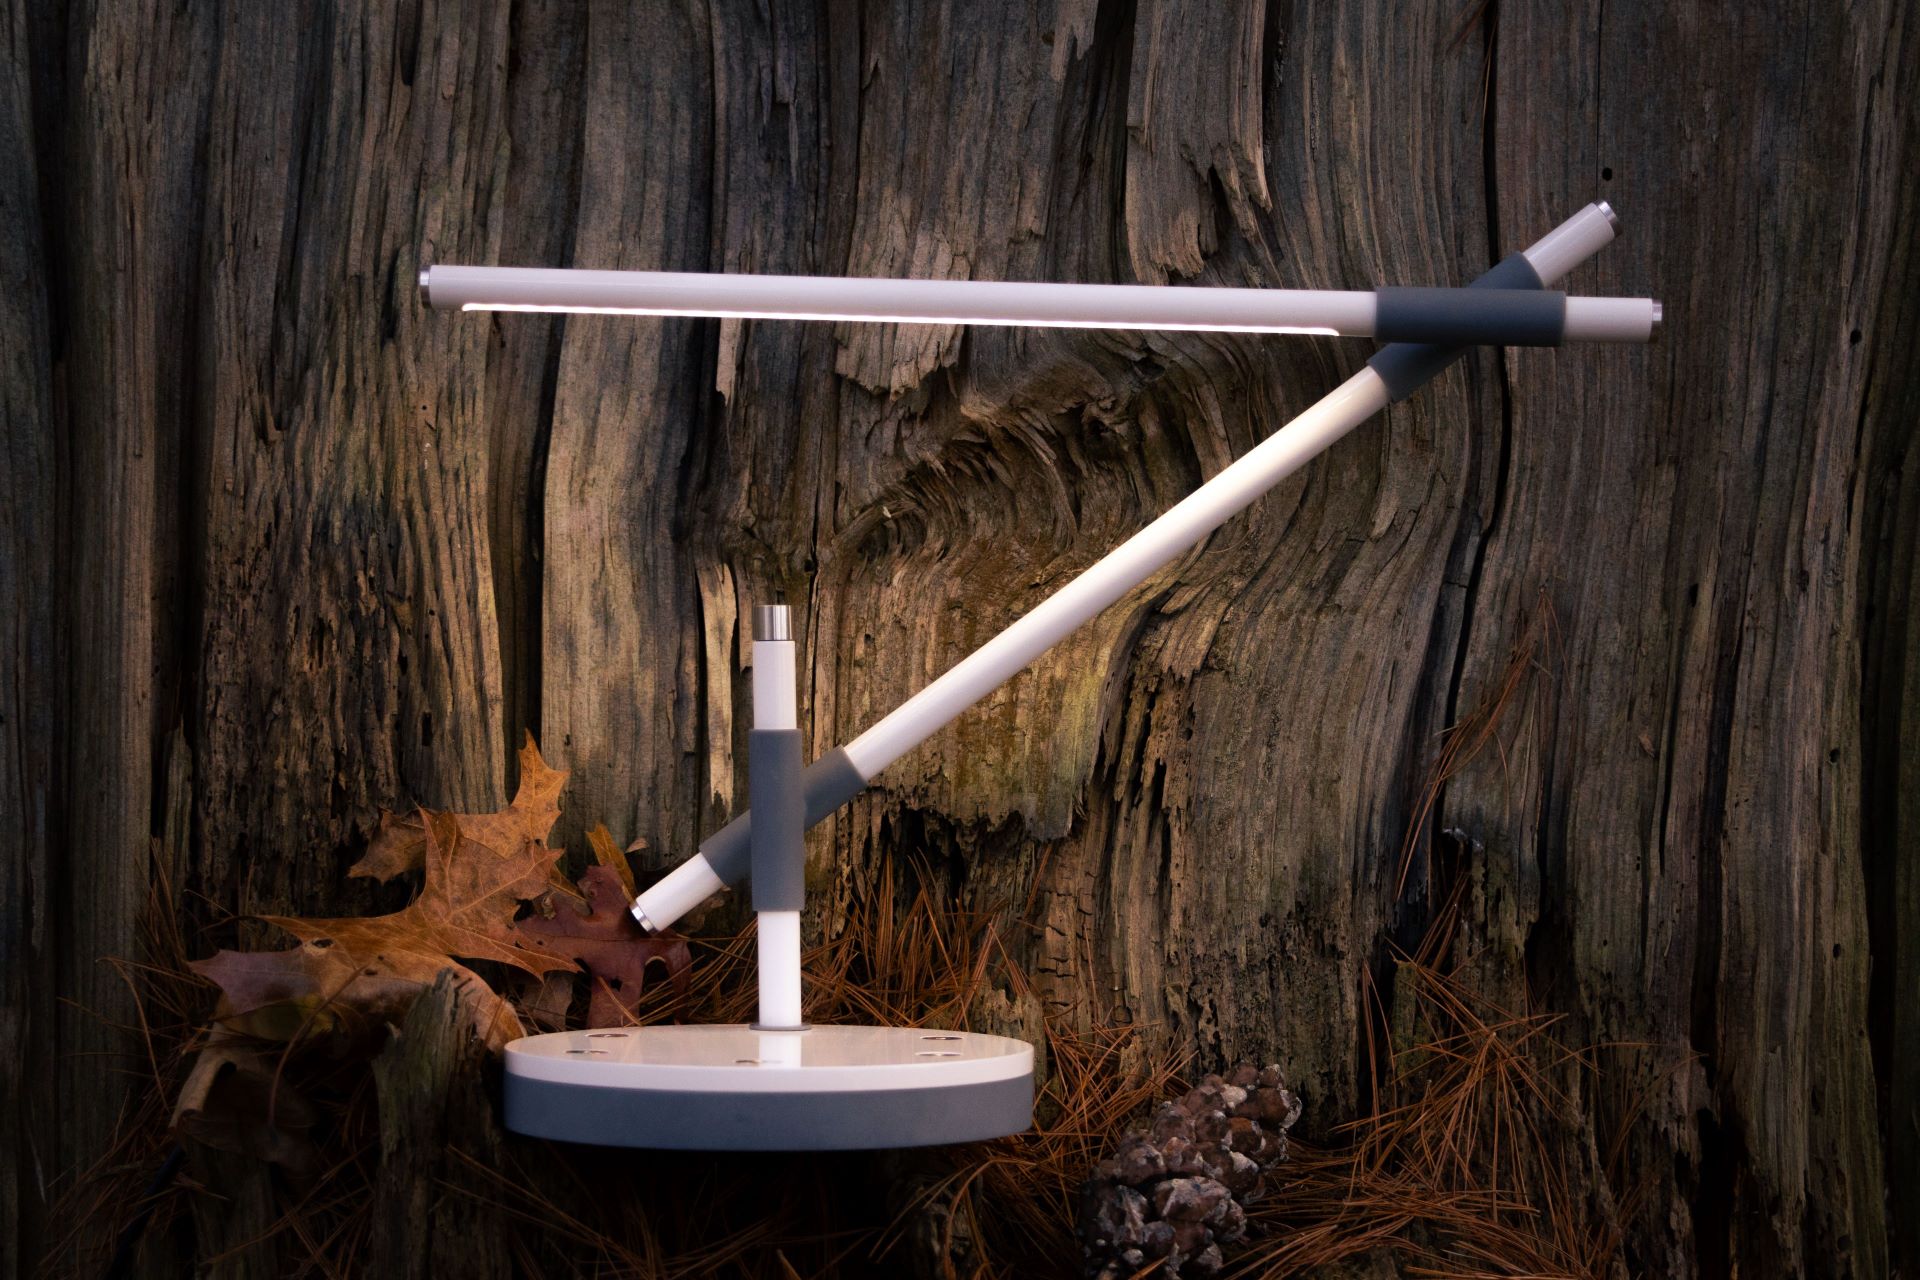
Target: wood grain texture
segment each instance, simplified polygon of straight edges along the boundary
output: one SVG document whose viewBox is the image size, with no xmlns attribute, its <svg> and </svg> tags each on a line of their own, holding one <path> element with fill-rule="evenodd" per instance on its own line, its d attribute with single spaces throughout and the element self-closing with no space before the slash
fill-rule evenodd
<svg viewBox="0 0 1920 1280">
<path fill-rule="evenodd" d="M 205 500 L 197 687 L 199 882 L 250 910 L 316 909 L 330 898 L 378 806 L 422 800 L 473 811 L 502 803 L 507 749 L 500 631 L 493 600 L 488 379 L 456 370 L 485 371 L 489 339 L 483 325 L 440 325 L 417 305 L 417 268 L 425 261 L 491 258 L 499 252 L 506 185 L 506 14 L 427 6 L 344 13 L 316 4 L 302 23 L 259 5 L 228 14 L 212 91 L 221 127 L 209 133 L 199 451 L 192 480 Z"/>
<path fill-rule="evenodd" d="M 52 1185 L 104 1152 L 122 1109 L 137 1042 L 129 1034 L 137 1016 L 130 992 L 106 958 L 132 954 L 149 892 L 148 864 L 162 735 L 175 719 L 185 678 L 181 519 L 189 498 L 180 482 L 193 386 L 192 295 L 200 248 L 197 208 L 201 176 L 198 148 L 177 145 L 204 133 L 214 32 L 209 13 L 157 2 L 83 8 L 70 16 L 70 83 L 57 154 L 57 216 L 64 220 L 64 257 L 57 277 L 66 297 L 63 360 L 66 523 L 59 567 L 69 662 L 61 741 L 64 836 L 58 851 L 56 971 L 63 1000 L 56 1051 L 66 1074 L 58 1085 Z"/>
<path fill-rule="evenodd" d="M 578 836 L 598 815 L 624 842 L 637 837 L 666 850 L 686 848 L 712 809 L 700 786 L 701 710 L 697 589 L 683 521 L 687 456 L 703 418 L 712 358 L 697 329 L 673 320 L 569 317 L 560 352 L 546 484 L 542 725 L 546 746 L 571 769 L 568 832 Z M 579 207 L 571 251 L 573 261 L 617 268 L 707 269 L 711 135 L 711 95 L 686 92 L 685 69 L 711 64 L 707 16 L 695 5 L 678 1 L 646 12 L 620 3 L 594 3 L 587 14 Z"/>
<path fill-rule="evenodd" d="M 1892 286 L 1876 292 L 1863 279 L 1852 288 L 1857 310 L 1847 339 L 1861 379 L 1859 486 L 1864 517 L 1863 754 L 1861 828 L 1867 879 L 1870 965 L 1869 1022 L 1887 1151 L 1889 1204 L 1908 1205 L 1920 1198 L 1920 945 L 1920 709 L 1920 458 L 1913 447 L 1920 436 L 1920 363 L 1910 358 L 1911 335 L 1920 330 L 1920 291 Z M 1859 65 L 1873 86 L 1874 109 L 1888 111 L 1891 126 L 1876 131 L 1860 156 L 1889 212 L 1876 234 L 1886 237 L 1884 279 L 1894 283 L 1920 275 L 1920 239 L 1901 232 L 1920 218 L 1920 187 L 1905 178 L 1920 164 L 1920 22 L 1898 13 L 1883 51 L 1869 49 Z M 1920 1257 L 1920 1215 L 1890 1213 L 1894 1259 L 1909 1270 Z"/>
<path fill-rule="evenodd" d="M 1564 1014 L 1567 1039 L 1604 1044 L 1568 1118 L 1636 1274 L 1885 1274 L 1920 1245 L 1892 1205 L 1920 1196 L 1920 1015 L 1914 1014 L 1920 633 L 1911 623 L 1920 499 L 1913 476 L 1916 145 L 1916 23 L 1898 2 L 1761 14 L 1637 3 L 1550 8 L 1153 0 L 799 5 L 415 2 L 85 6 L 32 25 L 0 5 L 0 213 L 41 208 L 32 157 L 59 222 L 42 246 L 29 216 L 0 225 L 0 280 L 45 281 L 0 298 L 0 401 L 7 437 L 0 801 L 23 855 L 7 864 L 6 940 L 48 995 L 6 974 L 8 1030 L 64 998 L 124 1021 L 99 956 L 128 953 L 168 776 L 191 779 L 182 879 L 218 910 L 337 914 L 377 900 L 342 876 L 380 804 L 497 804 L 523 726 L 572 777 L 561 838 L 601 821 L 669 866 L 744 800 L 743 615 L 776 596 L 796 607 L 811 751 L 842 743 L 1354 371 L 1359 344 L 1219 335 L 431 314 L 412 285 L 425 261 L 1330 288 L 1462 282 L 1599 195 L 1621 207 L 1628 235 L 1569 281 L 1578 292 L 1660 295 L 1669 321 L 1652 347 L 1480 353 L 1332 450 L 899 764 L 811 843 L 812 930 L 836 930 L 883 862 L 911 863 L 1006 921 L 1045 1005 L 1229 1057 L 1281 1061 L 1323 1135 L 1365 1105 L 1367 1029 L 1399 1020 L 1393 955 L 1426 939 L 1455 891 L 1472 983 L 1490 998 Z M 469 1222 L 422 1194 L 454 1093 L 478 1116 L 471 1072 L 450 1048 L 391 1060 L 387 1190 L 420 1210 L 377 1236 L 392 1269 L 457 1258 Z M 119 1087 L 80 1056 L 128 1044 L 77 1011 L 61 1022 L 60 1115 L 36 1120 L 34 1158 L 58 1175 L 99 1154 Z M 1451 780 L 1409 843 L 1442 734 L 1498 688 L 1525 659 L 1497 749 Z M 245 1205 L 197 1219 L 203 1258 L 254 1230 Z M 32 103 L 29 69 L 62 67 L 60 111 Z M 234 1255 L 232 1274 L 273 1273 L 271 1255 Z"/>
<path fill-rule="evenodd" d="M 501 651 L 506 725 L 510 743 L 540 727 L 543 632 L 543 555 L 547 451 L 564 317 L 532 317 L 527 325 L 489 326 L 488 357 L 490 544 Z M 508 158 L 499 259 L 502 264 L 567 266 L 570 262 L 578 195 L 584 96 L 577 91 L 588 36 L 581 0 L 513 5 L 506 54 L 514 71 L 507 78 L 504 129 Z"/>
<path fill-rule="evenodd" d="M 1557 991 L 1595 1042 L 1691 1044 L 1697 1065 L 1664 1077 L 1663 1098 L 1636 1129 L 1635 1165 L 1673 1162 L 1675 1177 L 1656 1180 L 1649 1223 L 1667 1224 L 1685 1242 L 1649 1240 L 1649 1266 L 1763 1274 L 1882 1274 L 1887 1266 L 1866 1022 L 1866 923 L 1858 845 L 1860 537 L 1864 513 L 1858 474 L 1865 366 L 1848 339 L 1883 293 L 1892 230 L 1828 194 L 1859 191 L 1861 206 L 1890 205 L 1892 174 L 1872 158 L 1896 119 L 1877 109 L 1875 84 L 1903 38 L 1893 9 L 1710 23 L 1699 13 L 1593 10 L 1592 89 L 1569 96 L 1566 61 L 1550 47 L 1563 28 L 1502 19 L 1496 80 L 1502 112 L 1496 152 L 1503 242 L 1512 243 L 1596 169 L 1649 234 L 1625 241 L 1588 275 L 1599 292 L 1660 290 L 1683 342 L 1594 354 L 1580 373 L 1522 352 L 1512 361 L 1508 499 L 1484 556 L 1480 615 L 1498 625 L 1536 591 L 1548 593 L 1562 637 L 1546 747 L 1521 775 L 1467 778 L 1450 799 L 1454 815 L 1501 831 L 1516 863 L 1540 868 L 1541 890 L 1517 900 L 1531 982 Z M 1602 1077 L 1596 1117 L 1618 1126 L 1634 1102 L 1636 1052 L 1620 1051 Z M 1684 76 L 1664 74 L 1646 53 L 1707 39 L 1722 52 Z M 1495 628 L 1470 636 L 1464 680 L 1484 682 L 1507 642 Z M 1804 174 L 1847 157 L 1824 181 L 1754 185 L 1753 173 Z M 1798 59 L 1834 68 L 1832 76 L 1803 78 Z M 1617 430 L 1555 429 L 1594 420 Z"/>
<path fill-rule="evenodd" d="M 52 963 L 50 854 L 54 846 L 57 720 L 63 668 L 57 643 L 59 612 L 50 554 L 60 527 L 43 244 L 40 229 L 26 7 L 12 0 L 0 8 L 0 169 L 14 176 L 0 183 L 0 455 L 0 678 L 0 1219 L 14 1228 L 0 1233 L 0 1275 L 16 1275 L 30 1267 L 39 1207 L 31 1142 L 34 1115 L 50 1106 L 50 1089 L 32 1046 L 50 1041 L 54 1005 L 43 977 Z"/>
</svg>

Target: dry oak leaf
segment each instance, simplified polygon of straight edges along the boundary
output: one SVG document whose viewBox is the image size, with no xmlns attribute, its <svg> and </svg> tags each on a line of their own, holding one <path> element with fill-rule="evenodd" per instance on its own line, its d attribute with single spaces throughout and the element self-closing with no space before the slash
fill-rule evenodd
<svg viewBox="0 0 1920 1280">
<path fill-rule="evenodd" d="M 543 759 L 530 732 L 519 752 L 520 780 L 514 798 L 506 809 L 489 813 L 453 815 L 463 839 L 500 857 L 512 856 L 529 841 L 543 845 L 559 814 L 558 800 L 568 773 L 550 768 Z M 426 855 L 426 836 L 418 814 L 404 816 L 382 809 L 378 827 L 364 856 L 350 868 L 348 874 L 386 881 L 405 873 L 423 869 Z M 556 871 L 549 877 L 548 887 L 574 892 L 564 875 Z"/>
<path fill-rule="evenodd" d="M 570 903 L 549 897 L 536 904 L 536 913 L 516 922 L 515 931 L 522 944 L 580 964 L 590 974 L 593 983 L 588 1022 L 593 1027 L 629 1025 L 647 981 L 649 964 L 662 964 L 677 995 L 685 995 L 691 959 L 687 940 L 677 935 L 648 936 L 627 910 L 632 898 L 616 867 L 603 862 L 584 871 L 579 883 L 590 909 L 585 915 Z"/>
<path fill-rule="evenodd" d="M 227 1019 L 242 1019 L 257 1034 L 273 1034 L 262 1022 L 275 1022 L 285 1039 L 358 1013 L 392 1021 L 445 970 L 454 970 L 478 1034 L 495 1050 L 522 1031 L 516 1014 L 484 981 L 453 958 L 494 960 L 539 975 L 575 966 L 547 952 L 514 945 L 513 919 L 520 903 L 547 892 L 560 852 L 526 838 L 508 853 L 463 838 L 460 817 L 422 810 L 424 882 L 421 893 L 401 911 L 386 916 L 331 919 L 261 917 L 299 938 L 303 945 L 286 951 L 246 953 L 226 951 L 191 966 L 222 989 Z"/>
</svg>

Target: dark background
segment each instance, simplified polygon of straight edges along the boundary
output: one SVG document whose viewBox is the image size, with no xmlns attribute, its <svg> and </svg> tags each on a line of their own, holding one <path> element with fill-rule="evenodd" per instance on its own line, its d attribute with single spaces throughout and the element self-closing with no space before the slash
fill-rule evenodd
<svg viewBox="0 0 1920 1280">
<path fill-rule="evenodd" d="M 524 728 L 572 775 L 564 839 L 601 820 L 669 865 L 728 812 L 740 790 L 739 660 L 746 607 L 784 593 L 807 653 L 810 752 L 839 743 L 1358 367 L 1365 343 L 1314 339 L 458 316 L 425 312 L 413 284 L 424 261 L 1319 287 L 1461 283 L 1597 197 L 1621 210 L 1627 235 L 1567 281 L 1572 291 L 1659 296 L 1667 325 L 1651 347 L 1483 353 L 1350 438 L 900 766 L 816 842 L 815 929 L 831 929 L 880 860 L 920 856 L 973 904 L 1025 903 L 1017 944 L 1045 1002 L 1134 1020 L 1212 1064 L 1237 1055 L 1284 1062 L 1321 1134 L 1362 1104 L 1363 974 L 1391 993 L 1393 946 L 1416 947 L 1455 887 L 1472 983 L 1492 998 L 1565 1014 L 1569 1042 L 1607 1045 L 1574 1107 L 1588 1140 L 1645 1190 L 1614 1209 L 1633 1270 L 1658 1275 L 1884 1274 L 1915 1250 L 1920 1088 L 1920 629 L 1911 622 L 1920 474 L 1908 466 L 1915 419 L 1916 31 L 1911 5 L 1189 3 L 439 4 L 0 0 L 0 1144 L 0 1269 L 25 1266 L 56 1232 L 47 1205 L 106 1145 L 143 1070 L 128 984 L 102 957 L 135 955 L 156 881 L 207 951 L 223 912 L 365 910 L 344 876 L 381 804 L 498 805 Z M 1422 804 L 1445 729 L 1490 697 L 1517 650 L 1527 659 L 1496 742 Z"/>
</svg>

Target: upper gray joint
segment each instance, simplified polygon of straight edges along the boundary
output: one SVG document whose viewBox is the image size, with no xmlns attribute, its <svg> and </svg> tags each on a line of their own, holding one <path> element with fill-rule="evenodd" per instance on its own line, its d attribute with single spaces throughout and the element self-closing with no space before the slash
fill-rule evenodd
<svg viewBox="0 0 1920 1280">
<path fill-rule="evenodd" d="M 1622 225 L 1619 217 L 1607 201 L 1597 201 L 1597 207 L 1607 219 L 1616 235 L 1620 234 Z"/>
<path fill-rule="evenodd" d="M 1377 290 L 1376 334 L 1384 341 L 1440 342 L 1449 345 L 1558 345 L 1565 332 L 1565 295 L 1533 288 L 1520 289 L 1383 287 Z"/>
<path fill-rule="evenodd" d="M 755 605 L 753 611 L 753 640 L 758 641 L 790 641 L 792 637 L 789 606 L 782 604 L 769 605 Z"/>
<path fill-rule="evenodd" d="M 418 276 L 418 284 L 423 300 L 431 307 L 430 275 L 431 266 L 423 266 L 420 270 Z"/>
</svg>

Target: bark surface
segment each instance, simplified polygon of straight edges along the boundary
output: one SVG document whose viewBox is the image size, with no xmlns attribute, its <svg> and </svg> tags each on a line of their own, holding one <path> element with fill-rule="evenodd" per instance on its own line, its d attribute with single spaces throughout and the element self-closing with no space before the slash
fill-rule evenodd
<svg viewBox="0 0 1920 1280">
<path fill-rule="evenodd" d="M 744 616 L 755 601 L 794 605 L 811 755 L 842 743 L 1357 369 L 1363 343 L 1227 335 L 450 315 L 421 307 L 415 274 L 435 262 L 1329 288 L 1462 283 L 1599 196 L 1621 209 L 1628 231 L 1567 287 L 1662 298 L 1668 323 L 1653 346 L 1480 353 L 1332 450 L 890 771 L 812 844 L 813 928 L 831 930 L 882 859 L 923 858 L 979 905 L 1028 911 L 1020 946 L 1044 1000 L 1192 1045 L 1202 1062 L 1279 1061 L 1323 1134 L 1364 1104 L 1367 1001 L 1459 888 L 1478 986 L 1567 1016 L 1570 1040 L 1611 1046 L 1577 1105 L 1587 1141 L 1634 1172 L 1619 1218 L 1635 1270 L 1656 1275 L 1880 1274 L 1920 1253 L 1919 1225 L 1886 1207 L 1920 1200 L 1920 625 L 1920 482 L 1912 465 L 1920 33 L 1899 0 L 1781 12 L 1644 4 L 1402 6 L 1068 0 L 1047 4 L 201 4 L 0 2 L 0 839 L 0 1220 L 0 1268 L 19 1269 L 57 1234 L 49 1199 L 106 1148 L 144 1065 L 131 996 L 106 957 L 133 955 L 157 878 L 198 929 L 218 912 L 342 915 L 376 900 L 344 877 L 381 805 L 498 806 L 522 728 L 572 775 L 560 840 L 601 820 L 669 866 L 744 800 Z M 480 1257 L 430 1189 L 459 1118 L 418 1097 L 395 1110 L 381 1185 L 416 1206 L 423 1258 Z M 414 1017 L 379 1082 L 485 1110 L 437 1002 Z M 1525 660 L 1500 743 L 1430 792 L 1441 735 L 1500 689 L 1517 651 Z M 210 1258 L 258 1227 L 237 1209 L 174 1238 Z"/>
</svg>

